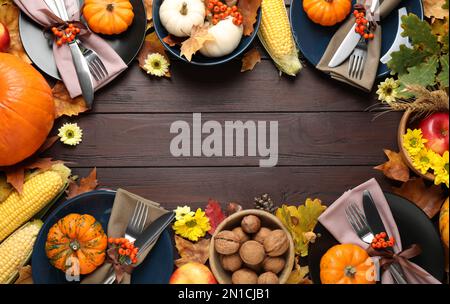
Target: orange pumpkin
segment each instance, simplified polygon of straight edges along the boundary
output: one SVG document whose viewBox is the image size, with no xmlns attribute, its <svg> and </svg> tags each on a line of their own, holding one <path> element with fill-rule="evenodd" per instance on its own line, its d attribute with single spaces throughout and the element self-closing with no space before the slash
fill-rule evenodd
<svg viewBox="0 0 450 304">
<path fill-rule="evenodd" d="M 90 215 L 70 214 L 59 220 L 49 231 L 45 247 L 46 254 L 51 264 L 55 267 L 63 271 L 73 267 L 79 266 L 79 274 L 87 274 L 93 272 L 98 266 L 102 265 L 106 257 L 107 237 L 100 223 Z M 72 269 L 76 274 L 78 269 Z"/>
<path fill-rule="evenodd" d="M 17 57 L 6 53 L 0 53 L 0 166 L 7 166 L 15 164 L 34 154 L 37 150 L 44 142 L 52 128 L 55 116 L 55 109 L 51 89 L 42 75 L 35 69 L 30 64 L 26 63 Z"/>
<path fill-rule="evenodd" d="M 442 240 L 448 250 L 449 246 L 449 199 L 448 197 L 441 208 L 439 219 L 439 224 L 440 232 Z"/>
<path fill-rule="evenodd" d="M 310 19 L 314 22 L 319 24 L 323 26 L 332 26 L 344 20 L 350 12 L 352 7 L 351 0 L 303 0 L 303 7 L 306 13 Z"/>
<path fill-rule="evenodd" d="M 328 250 L 322 258 L 320 264 L 320 276 L 322 284 L 375 284 L 375 268 L 372 260 L 364 249 L 356 245 L 350 244 L 342 244 L 334 246 Z"/>
<path fill-rule="evenodd" d="M 129 0 L 86 0 L 83 9 L 83 14 L 91 30 L 97 33 L 109 35 L 115 34 L 119 34 L 127 30 L 132 23 L 134 18 L 133 7 Z"/>
</svg>

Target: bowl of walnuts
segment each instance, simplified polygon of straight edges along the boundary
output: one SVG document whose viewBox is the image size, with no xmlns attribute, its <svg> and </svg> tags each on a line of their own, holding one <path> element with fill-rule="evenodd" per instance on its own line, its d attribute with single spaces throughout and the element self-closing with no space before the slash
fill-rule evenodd
<svg viewBox="0 0 450 304">
<path fill-rule="evenodd" d="M 221 284 L 285 284 L 293 268 L 295 254 L 293 241 L 290 234 L 275 216 L 265 211 L 252 209 L 238 212 L 230 216 L 219 225 L 211 240 L 210 253 L 210 267 L 217 280 Z"/>
</svg>

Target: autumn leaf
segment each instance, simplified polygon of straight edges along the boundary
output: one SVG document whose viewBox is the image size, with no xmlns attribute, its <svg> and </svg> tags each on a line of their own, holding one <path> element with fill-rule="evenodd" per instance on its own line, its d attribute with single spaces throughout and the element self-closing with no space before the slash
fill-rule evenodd
<svg viewBox="0 0 450 304">
<path fill-rule="evenodd" d="M 173 47 L 177 45 L 181 45 L 186 39 L 187 38 L 177 37 L 173 35 L 169 34 L 169 35 L 164 38 L 163 37 L 163 42 L 170 46 L 171 47 Z"/>
<path fill-rule="evenodd" d="M 217 201 L 210 199 L 205 210 L 206 215 L 209 219 L 211 227 L 211 228 L 208 232 L 212 235 L 215 231 L 217 227 L 226 217 L 222 210 L 220 203 Z"/>
<path fill-rule="evenodd" d="M 59 140 L 59 136 L 56 135 L 48 138 L 47 138 L 43 145 L 40 147 L 37 153 L 41 153 L 44 152 L 50 148 Z"/>
<path fill-rule="evenodd" d="M 55 106 L 55 119 L 60 117 L 64 115 L 69 116 L 75 116 L 79 114 L 88 110 L 85 101 L 82 96 L 77 97 L 73 99 L 71 98 L 67 89 L 63 82 L 59 81 L 55 85 L 52 90 Z"/>
<path fill-rule="evenodd" d="M 425 212 L 428 216 L 430 218 L 434 217 L 439 211 L 446 197 L 441 187 L 434 185 L 427 187 L 423 179 L 421 178 L 415 178 L 417 179 L 412 179 L 406 182 L 399 188 L 393 186 L 393 192 L 398 195 L 402 196 L 415 204 Z"/>
<path fill-rule="evenodd" d="M 199 50 L 201 49 L 206 42 L 215 40 L 214 36 L 209 33 L 209 25 L 204 25 L 202 26 L 194 26 L 191 33 L 190 38 L 184 41 L 181 46 L 181 55 L 186 57 L 189 62 L 192 60 L 192 56 Z"/>
<path fill-rule="evenodd" d="M 30 265 L 26 265 L 28 266 L 21 267 L 19 270 L 19 276 L 15 282 L 13 283 L 16 284 L 33 284 L 32 273 L 32 269 Z"/>
<path fill-rule="evenodd" d="M 309 268 L 310 267 L 306 266 L 303 267 L 299 265 L 299 260 L 297 256 L 295 259 L 295 263 L 294 268 L 291 273 L 286 282 L 286 284 L 312 284 L 312 282 L 308 277 L 309 272 Z"/>
<path fill-rule="evenodd" d="M 400 154 L 387 149 L 385 149 L 384 152 L 389 159 L 385 164 L 380 165 L 373 168 L 377 170 L 382 171 L 385 176 L 391 179 L 404 182 L 408 181 L 410 176 L 410 171 L 408 167 L 403 160 L 402 156 Z"/>
<path fill-rule="evenodd" d="M 89 192 L 95 190 L 98 185 L 97 177 L 96 168 L 94 168 L 87 177 L 83 178 L 82 177 L 78 185 L 76 182 L 71 182 L 68 188 L 67 193 L 67 199 L 72 198 L 84 193 Z"/>
<path fill-rule="evenodd" d="M 20 58 L 24 61 L 31 64 L 31 61 L 27 55 L 24 49 L 20 38 L 19 29 L 19 8 L 14 4 L 10 1 L 2 1 L 0 4 L 0 22 L 4 24 L 7 28 L 10 36 L 10 46 L 7 52 Z"/>
<path fill-rule="evenodd" d="M 262 0 L 247 0 L 245 1 L 239 1 L 237 6 L 242 15 L 243 18 L 244 36 L 249 36 L 253 33 L 254 29 L 254 24 L 256 23 L 258 14 L 258 9 L 260 8 Z"/>
<path fill-rule="evenodd" d="M 444 9 L 445 0 L 423 0 L 424 14 L 426 17 L 431 18 L 433 17 L 438 19 L 442 19 L 447 16 L 449 14 L 448 10 Z"/>
<path fill-rule="evenodd" d="M 245 54 L 242 60 L 242 65 L 241 72 L 249 71 L 253 70 L 256 65 L 256 64 L 261 62 L 261 55 L 257 48 L 253 48 Z"/>
<path fill-rule="evenodd" d="M 6 176 L 0 173 L 0 203 L 1 203 L 8 198 L 8 197 L 13 190 L 13 188 L 7 181 Z"/>
<path fill-rule="evenodd" d="M 209 257 L 209 253 L 210 239 L 202 239 L 196 243 L 193 243 L 176 235 L 175 236 L 175 242 L 177 250 L 181 258 L 175 260 L 175 266 L 179 267 L 189 262 L 197 262 L 202 264 L 206 263 Z"/>
<path fill-rule="evenodd" d="M 240 211 L 243 210 L 243 207 L 239 204 L 235 202 L 231 202 L 227 205 L 226 212 L 228 216 L 235 213 Z"/>
<path fill-rule="evenodd" d="M 145 61 L 150 54 L 158 53 L 162 55 L 169 62 L 171 61 L 170 60 L 165 51 L 164 45 L 162 44 L 157 35 L 156 32 L 152 32 L 146 36 L 143 46 L 137 56 L 137 59 L 139 63 L 139 65 L 143 70 L 144 64 L 145 66 Z M 171 76 L 170 72 L 169 72 L 164 76 L 170 78 Z"/>
<path fill-rule="evenodd" d="M 144 5 L 146 10 L 147 20 L 147 21 L 151 21 L 153 19 L 152 17 L 153 1 L 154 0 L 143 0 Z"/>
</svg>

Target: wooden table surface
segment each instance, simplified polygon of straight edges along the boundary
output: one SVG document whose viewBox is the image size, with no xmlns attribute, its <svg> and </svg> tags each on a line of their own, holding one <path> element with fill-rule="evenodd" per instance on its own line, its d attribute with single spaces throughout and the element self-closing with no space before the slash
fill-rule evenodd
<svg viewBox="0 0 450 304">
<path fill-rule="evenodd" d="M 377 102 L 374 94 L 368 94 L 330 79 L 305 62 L 305 67 L 295 79 L 279 75 L 271 60 L 263 52 L 263 60 L 252 72 L 240 73 L 241 62 L 239 58 L 225 65 L 207 68 L 190 65 L 172 58 L 171 79 L 157 79 L 149 77 L 134 62 L 129 69 L 97 94 L 93 110 L 77 117 L 61 119 L 56 124 L 52 134 L 56 134 L 63 122 L 76 122 L 84 129 L 83 143 L 73 149 L 58 143 L 46 153 L 57 159 L 67 161 L 75 173 L 85 177 L 93 167 L 97 167 L 99 181 L 102 187 L 123 188 L 173 208 L 181 204 L 204 207 L 210 197 L 224 203 L 236 201 L 247 207 L 253 206 L 253 196 L 268 192 L 279 203 L 285 198 L 287 203 L 300 204 L 308 197 L 317 197 L 330 204 L 345 191 L 375 176 L 385 190 L 391 189 L 387 180 L 372 167 L 385 161 L 384 148 L 397 149 L 396 130 L 400 117 L 400 113 L 389 113 L 373 121 L 374 114 L 366 111 L 369 106 Z M 177 120 L 192 122 L 192 112 L 201 113 L 203 121 L 210 120 L 279 120 L 279 166 L 272 168 L 260 168 L 258 164 L 259 157 L 210 158 L 204 157 L 178 158 L 172 156 L 169 147 L 174 134 L 170 134 L 170 125 Z"/>
</svg>

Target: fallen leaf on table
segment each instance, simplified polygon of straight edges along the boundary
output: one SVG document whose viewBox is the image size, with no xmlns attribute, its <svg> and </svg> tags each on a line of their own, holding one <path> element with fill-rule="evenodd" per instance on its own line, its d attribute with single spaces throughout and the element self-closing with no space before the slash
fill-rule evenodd
<svg viewBox="0 0 450 304">
<path fill-rule="evenodd" d="M 311 240 L 315 239 L 310 232 L 312 232 L 317 224 L 318 218 L 326 208 L 319 199 L 313 199 L 308 198 L 305 203 L 306 204 L 297 207 L 293 206 L 282 205 L 282 207 L 277 209 L 275 214 L 281 221 L 287 230 L 291 233 L 294 243 L 295 249 L 295 253 L 303 257 L 308 255 L 308 246 Z"/>
<path fill-rule="evenodd" d="M 310 267 L 306 266 L 303 267 L 299 265 L 298 257 L 295 258 L 295 263 L 294 268 L 291 273 L 286 282 L 286 284 L 312 284 L 312 282 L 308 277 L 309 272 L 309 268 Z"/>
<path fill-rule="evenodd" d="M 258 9 L 260 8 L 262 0 L 247 0 L 245 1 L 239 1 L 237 6 L 242 15 L 243 18 L 244 36 L 249 36 L 253 33 L 254 29 L 254 24 L 256 23 L 258 14 Z"/>
<path fill-rule="evenodd" d="M 192 56 L 199 50 L 201 49 L 206 42 L 215 40 L 214 36 L 209 33 L 209 25 L 204 25 L 202 26 L 194 26 L 191 33 L 190 37 L 182 43 L 181 50 L 181 55 L 186 57 L 189 62 L 192 60 Z"/>
<path fill-rule="evenodd" d="M 213 235 L 217 227 L 226 217 L 222 210 L 221 206 L 219 202 L 215 200 L 209 199 L 207 206 L 205 210 L 205 213 L 209 220 L 211 227 L 211 229 L 207 232 Z"/>
<path fill-rule="evenodd" d="M 143 0 L 144 5 L 146 10 L 147 21 L 151 21 L 152 19 L 152 12 L 153 4 L 153 0 Z"/>
<path fill-rule="evenodd" d="M 412 179 L 406 182 L 399 188 L 394 187 L 393 190 L 394 193 L 403 197 L 409 200 L 415 204 L 425 212 L 428 216 L 430 218 L 434 217 L 439 212 L 442 205 L 446 197 L 441 187 L 434 185 L 427 187 L 423 179 L 421 178 L 415 178 L 417 179 Z"/>
<path fill-rule="evenodd" d="M 144 64 L 145 66 L 145 61 L 150 54 L 158 53 L 161 54 L 170 64 L 170 60 L 165 51 L 164 45 L 162 44 L 157 35 L 156 32 L 152 32 L 146 36 L 143 46 L 137 56 L 137 59 L 139 63 L 139 65 L 143 70 Z M 164 76 L 170 78 L 171 76 L 170 72 L 169 72 Z"/>
<path fill-rule="evenodd" d="M 7 52 L 20 58 L 24 61 L 31 64 L 31 61 L 27 55 L 24 49 L 20 38 L 19 29 L 19 8 L 14 4 L 10 1 L 2 1 L 0 4 L 0 22 L 4 24 L 7 28 L 10 36 L 10 46 Z"/>
<path fill-rule="evenodd" d="M 175 260 L 175 266 L 179 267 L 189 262 L 197 262 L 202 264 L 206 263 L 209 257 L 209 253 L 210 239 L 203 239 L 195 243 L 189 241 L 179 236 L 175 235 L 175 242 L 177 250 L 180 256 L 180 259 Z"/>
<path fill-rule="evenodd" d="M 373 168 L 377 170 L 382 171 L 385 176 L 391 179 L 404 182 L 408 181 L 410 176 L 410 171 L 408 167 L 405 163 L 400 153 L 394 152 L 390 150 L 385 149 L 384 152 L 389 159 L 385 164 L 380 165 Z"/>
<path fill-rule="evenodd" d="M 30 265 L 26 265 L 28 266 L 21 267 L 19 270 L 19 276 L 17 280 L 16 280 L 14 284 L 33 284 L 32 275 L 32 269 Z"/>
<path fill-rule="evenodd" d="M 7 182 L 6 177 L 6 176 L 0 173 L 0 203 L 1 203 L 8 198 L 8 197 L 13 190 L 13 187 Z"/>
<path fill-rule="evenodd" d="M 257 64 L 261 62 L 261 55 L 257 48 L 253 48 L 245 54 L 242 60 L 242 63 L 241 72 L 249 71 L 253 70 L 256 65 Z"/>
<path fill-rule="evenodd" d="M 181 45 L 187 38 L 183 38 L 174 36 L 170 34 L 169 35 L 164 38 L 163 37 L 163 42 L 170 46 L 171 47 L 173 47 L 177 45 Z"/>
<path fill-rule="evenodd" d="M 78 185 L 75 181 L 71 182 L 68 188 L 67 193 L 67 199 L 72 198 L 81 194 L 95 190 L 98 185 L 97 177 L 96 168 L 94 168 L 87 177 L 81 179 Z"/>
<path fill-rule="evenodd" d="M 73 99 L 71 98 L 67 89 L 63 82 L 59 81 L 55 85 L 52 90 L 55 106 L 55 119 L 60 117 L 64 115 L 69 116 L 75 116 L 79 114 L 88 110 L 85 101 L 82 96 L 77 97 Z"/>
<path fill-rule="evenodd" d="M 38 153 L 40 153 L 44 152 L 54 145 L 59 138 L 59 136 L 54 136 L 47 138 L 43 145 L 39 148 Z"/>
<path fill-rule="evenodd" d="M 445 3 L 445 0 L 423 0 L 424 11 L 424 15 L 429 18 L 433 17 L 438 19 L 442 19 L 447 16 L 448 16 L 449 11 L 443 8 L 443 7 Z"/>
</svg>

